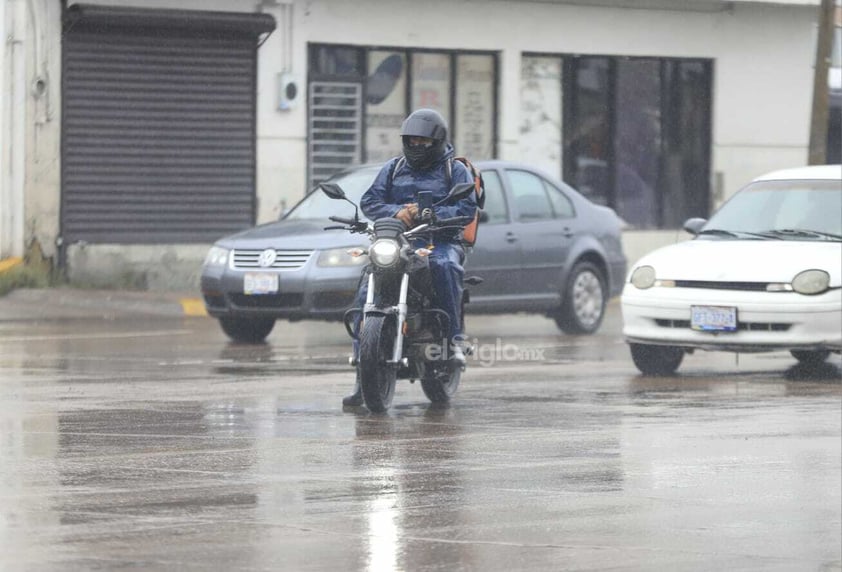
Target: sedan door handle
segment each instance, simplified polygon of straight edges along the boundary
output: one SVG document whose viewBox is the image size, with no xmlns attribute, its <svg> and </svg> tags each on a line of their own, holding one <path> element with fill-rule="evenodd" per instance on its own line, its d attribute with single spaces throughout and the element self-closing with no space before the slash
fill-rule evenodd
<svg viewBox="0 0 842 572">
<path fill-rule="evenodd" d="M 567 238 L 574 236 L 575 232 L 573 231 L 568 227 L 564 227 L 562 231 L 563 236 Z"/>
<path fill-rule="evenodd" d="M 515 242 L 519 239 L 518 238 L 514 233 L 510 232 L 508 232 L 505 237 L 506 241 L 511 243 Z"/>
</svg>

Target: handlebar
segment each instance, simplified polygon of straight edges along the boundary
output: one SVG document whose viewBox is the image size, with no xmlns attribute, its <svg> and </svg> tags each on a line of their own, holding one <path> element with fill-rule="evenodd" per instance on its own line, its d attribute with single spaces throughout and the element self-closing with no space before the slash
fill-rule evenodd
<svg viewBox="0 0 842 572">
<path fill-rule="evenodd" d="M 335 216 L 328 216 L 329 220 L 351 226 L 355 225 L 358 221 L 341 217 Z"/>
</svg>

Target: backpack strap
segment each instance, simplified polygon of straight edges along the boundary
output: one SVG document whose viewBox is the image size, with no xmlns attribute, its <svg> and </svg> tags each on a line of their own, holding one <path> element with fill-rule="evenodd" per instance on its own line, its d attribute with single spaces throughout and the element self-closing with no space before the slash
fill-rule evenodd
<svg viewBox="0 0 842 572">
<path fill-rule="evenodd" d="M 406 158 L 402 154 L 397 160 L 393 161 L 390 169 L 389 174 L 387 181 L 388 185 L 387 189 L 391 193 L 393 181 L 398 171 L 403 167 L 406 162 Z"/>
<path fill-rule="evenodd" d="M 446 163 L 447 187 L 448 192 L 452 186 L 452 171 L 453 157 L 449 157 Z"/>
</svg>

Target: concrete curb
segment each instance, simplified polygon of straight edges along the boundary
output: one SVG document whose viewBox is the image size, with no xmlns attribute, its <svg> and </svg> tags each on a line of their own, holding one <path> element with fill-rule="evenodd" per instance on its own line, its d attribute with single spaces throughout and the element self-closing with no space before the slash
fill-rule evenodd
<svg viewBox="0 0 842 572">
<path fill-rule="evenodd" d="M 200 298 L 181 293 L 138 291 L 100 290 L 65 288 L 20 288 L 0 298 L 0 321 L 53 320 L 87 318 L 114 319 L 122 317 L 207 317 L 203 302 Z"/>
</svg>

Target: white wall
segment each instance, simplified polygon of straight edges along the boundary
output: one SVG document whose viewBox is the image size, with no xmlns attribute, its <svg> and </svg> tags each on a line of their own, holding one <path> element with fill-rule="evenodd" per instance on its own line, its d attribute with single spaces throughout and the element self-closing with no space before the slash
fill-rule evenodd
<svg viewBox="0 0 842 572">
<path fill-rule="evenodd" d="M 542 2 L 491 0 L 354 0 L 229 1 L 221 0 L 91 0 L 96 4 L 167 8 L 264 12 L 274 15 L 278 27 L 258 51 L 257 146 L 258 223 L 276 219 L 283 208 L 299 200 L 306 191 L 306 80 L 308 42 L 379 46 L 490 50 L 500 52 L 499 154 L 502 159 L 527 160 L 519 151 L 520 63 L 522 52 L 709 58 L 714 60 L 714 85 L 712 171 L 720 175 L 724 199 L 758 174 L 775 168 L 803 164 L 807 156 L 817 0 L 765 3 L 755 0 L 723 4 L 725 11 L 639 10 Z M 58 1 L 30 0 L 42 8 L 46 38 L 44 48 L 50 84 L 49 115 L 31 99 L 27 120 L 27 235 L 37 236 L 48 252 L 58 229 L 59 200 L 59 137 L 61 29 Z M 276 74 L 288 70 L 300 78 L 301 98 L 298 106 L 288 111 L 276 110 Z M 633 261 L 644 248 L 677 239 L 672 231 L 630 240 L 627 255 Z"/>
<path fill-rule="evenodd" d="M 391 0 L 387 7 L 375 0 L 359 1 L 326 0 L 296 3 L 293 36 L 295 69 L 301 74 L 306 67 L 306 42 L 501 51 L 499 138 L 498 147 L 501 159 L 529 160 L 518 153 L 520 52 L 567 53 L 710 58 L 714 60 L 713 145 L 712 172 L 720 172 L 725 198 L 758 174 L 782 166 L 804 164 L 808 150 L 815 8 L 743 1 L 727 11 L 709 12 L 656 11 L 527 2 L 455 2 Z M 304 168 L 287 170 L 288 160 L 305 161 L 306 111 L 303 106 L 285 116 L 271 109 L 269 93 L 260 103 L 263 174 L 272 179 L 270 166 L 276 158 L 282 161 L 285 176 L 275 184 L 260 186 L 272 204 L 282 197 L 293 201 L 304 193 Z M 272 38 L 261 52 L 261 65 L 273 66 Z M 262 207 L 260 216 L 267 221 L 275 211 Z M 811 0 L 799 0 L 793 4 L 816 3 Z M 264 67 L 262 78 L 271 73 Z"/>
</svg>

